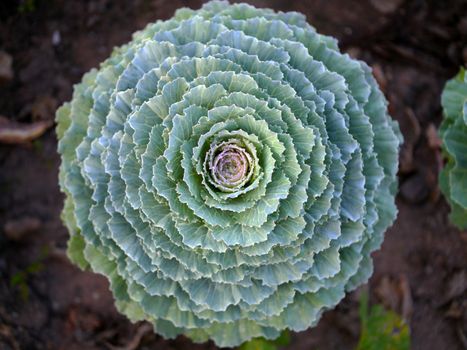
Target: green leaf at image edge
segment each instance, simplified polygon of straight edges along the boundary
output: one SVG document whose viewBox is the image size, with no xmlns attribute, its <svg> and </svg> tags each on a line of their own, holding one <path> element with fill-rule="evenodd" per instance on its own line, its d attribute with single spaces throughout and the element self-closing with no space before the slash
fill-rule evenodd
<svg viewBox="0 0 467 350">
<path fill-rule="evenodd" d="M 447 161 L 446 165 L 439 175 L 439 184 L 442 192 L 451 206 L 450 221 L 461 229 L 467 229 L 467 194 L 466 190 L 467 176 L 467 161 L 465 156 L 467 148 L 467 83 L 465 75 L 465 69 L 461 68 L 459 73 L 452 79 L 447 82 L 441 98 L 441 102 L 443 107 L 443 121 L 438 132 L 443 143 L 443 154 Z"/>
</svg>

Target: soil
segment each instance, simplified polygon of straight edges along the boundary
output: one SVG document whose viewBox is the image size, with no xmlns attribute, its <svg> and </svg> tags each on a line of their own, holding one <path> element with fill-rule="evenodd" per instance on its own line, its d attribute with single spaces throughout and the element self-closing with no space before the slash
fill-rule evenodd
<svg viewBox="0 0 467 350">
<path fill-rule="evenodd" d="M 448 221 L 449 208 L 437 187 L 437 175 L 442 162 L 434 131 L 441 121 L 440 93 L 446 80 L 456 73 L 460 65 L 467 63 L 467 1 L 407 0 L 313 0 L 248 1 L 259 7 L 270 7 L 277 10 L 303 12 L 318 31 L 338 37 L 342 50 L 369 63 L 390 103 L 390 113 L 399 122 L 406 141 L 401 156 L 400 178 L 401 190 L 397 199 L 399 215 L 393 227 L 388 231 L 382 248 L 374 254 L 375 266 L 374 273 L 367 287 L 372 302 L 382 303 L 402 314 L 410 324 L 413 350 L 454 350 L 467 348 L 467 302 L 465 298 L 467 286 L 467 234 L 451 226 Z M 67 233 L 59 218 L 63 199 L 56 182 L 59 160 L 55 133 L 51 127 L 38 139 L 22 145 L 0 145 L 0 349 L 217 349 L 212 343 L 196 345 L 187 339 L 165 340 L 151 332 L 144 323 L 133 325 L 115 310 L 106 278 L 89 272 L 83 272 L 69 263 L 63 252 L 66 246 Z M 72 87 L 84 73 L 107 57 L 114 46 L 126 43 L 133 32 L 151 21 L 170 18 L 176 9 L 183 6 L 198 8 L 202 1 L 164 0 L 49 0 L 1 0 L 0 5 L 0 49 L 12 58 L 13 75 L 0 82 L 0 114 L 8 120 L 27 124 L 43 120 L 53 120 L 54 107 L 71 98 Z M 291 344 L 284 349 L 354 350 L 359 335 L 358 300 L 361 288 L 344 299 L 335 310 L 326 312 L 316 328 L 292 336 Z"/>
</svg>

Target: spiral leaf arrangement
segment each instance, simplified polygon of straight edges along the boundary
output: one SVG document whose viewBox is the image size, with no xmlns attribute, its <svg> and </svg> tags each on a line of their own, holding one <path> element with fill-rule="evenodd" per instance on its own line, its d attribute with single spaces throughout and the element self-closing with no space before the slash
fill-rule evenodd
<svg viewBox="0 0 467 350">
<path fill-rule="evenodd" d="M 443 108 L 444 116 L 439 132 L 443 147 L 444 154 L 447 159 L 447 164 L 441 172 L 439 178 L 441 190 L 450 204 L 452 210 L 450 216 L 451 221 L 461 229 L 467 229 L 467 77 L 465 69 L 463 67 L 457 76 L 448 81 L 443 92 L 441 100 Z"/>
<path fill-rule="evenodd" d="M 157 22 L 134 34 L 132 42 L 119 48 L 98 69 L 87 73 L 75 88 L 72 100 L 57 111 L 59 150 L 61 155 L 60 184 L 67 197 L 62 217 L 70 232 L 69 255 L 81 268 L 89 268 L 108 277 L 119 310 L 133 320 L 149 320 L 160 335 L 171 338 L 183 333 L 197 342 L 213 339 L 219 346 L 235 346 L 253 337 L 276 338 L 284 328 L 301 331 L 315 324 L 324 310 L 335 306 L 347 292 L 367 280 L 372 272 L 370 253 L 380 246 L 384 232 L 397 215 L 393 197 L 397 187 L 396 174 L 401 137 L 397 124 L 387 115 L 387 104 L 367 65 L 339 52 L 335 39 L 317 34 L 301 14 L 276 12 L 247 5 L 215 1 L 206 4 L 199 10 L 179 9 L 171 20 Z"/>
</svg>

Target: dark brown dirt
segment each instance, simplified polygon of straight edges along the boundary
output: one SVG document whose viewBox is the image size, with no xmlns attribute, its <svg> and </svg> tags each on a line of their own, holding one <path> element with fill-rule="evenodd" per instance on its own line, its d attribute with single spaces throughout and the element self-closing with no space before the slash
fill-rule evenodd
<svg viewBox="0 0 467 350">
<path fill-rule="evenodd" d="M 303 12 L 318 31 L 338 37 L 342 49 L 372 65 L 378 80 L 390 102 L 390 113 L 399 121 L 406 140 L 401 157 L 401 192 L 398 199 L 400 214 L 395 224 L 388 232 L 381 250 L 374 254 L 375 271 L 369 285 L 371 300 L 393 306 L 410 319 L 413 350 L 454 350 L 466 348 L 467 320 L 465 293 L 467 262 L 467 233 L 458 231 L 447 222 L 448 207 L 437 188 L 437 174 L 441 165 L 439 151 L 428 146 L 427 129 L 439 125 L 441 118 L 440 93 L 446 79 L 454 75 L 460 65 L 467 62 L 467 5 L 466 1 L 408 0 L 313 0 L 250 1 L 254 5 Z M 183 337 L 169 342 L 149 332 L 144 332 L 141 341 L 135 338 L 145 325 L 132 325 L 114 309 L 106 278 L 79 270 L 69 263 L 62 253 L 67 241 L 67 233 L 59 218 L 63 198 L 57 186 L 58 159 L 54 131 L 50 130 L 37 140 L 22 146 L 0 145 L 0 349 L 130 349 L 133 341 L 142 349 L 215 349 L 214 344 L 194 345 Z M 91 1 L 63 0 L 1 0 L 0 5 L 0 48 L 13 58 L 14 78 L 0 84 L 0 115 L 25 123 L 54 118 L 49 106 L 70 99 L 73 84 L 79 81 L 82 75 L 108 56 L 113 46 L 127 42 L 133 32 L 153 20 L 170 18 L 175 9 L 184 6 L 199 7 L 202 1 L 164 0 L 95 0 Z M 354 349 L 359 334 L 357 293 L 352 293 L 334 310 L 326 313 L 316 328 L 293 336 L 288 349 Z M 4 226 L 27 218 L 41 224 L 17 236 L 7 235 Z M 397 290 L 408 303 L 401 303 Z"/>
</svg>

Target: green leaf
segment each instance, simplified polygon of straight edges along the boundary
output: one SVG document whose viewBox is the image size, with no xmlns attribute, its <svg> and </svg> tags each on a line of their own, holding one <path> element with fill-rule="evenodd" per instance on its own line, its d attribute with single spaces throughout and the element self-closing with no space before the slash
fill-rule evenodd
<svg viewBox="0 0 467 350">
<path fill-rule="evenodd" d="M 279 350 L 281 346 L 286 346 L 290 343 L 291 337 L 289 331 L 285 330 L 281 334 L 278 338 L 274 340 L 270 340 L 263 338 L 256 338 L 246 342 L 239 347 L 238 350 Z"/>
<path fill-rule="evenodd" d="M 392 311 L 387 311 L 380 305 L 375 305 L 369 308 L 368 301 L 368 295 L 363 292 L 360 302 L 361 333 L 358 345 L 357 350 L 410 350 L 410 332 L 409 327 L 401 317 Z"/>
</svg>

